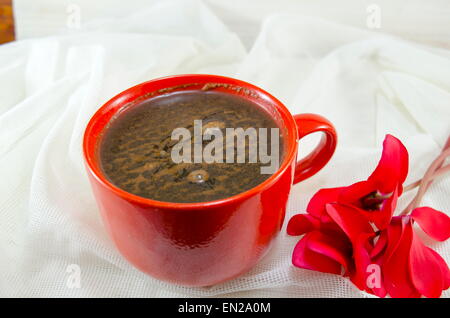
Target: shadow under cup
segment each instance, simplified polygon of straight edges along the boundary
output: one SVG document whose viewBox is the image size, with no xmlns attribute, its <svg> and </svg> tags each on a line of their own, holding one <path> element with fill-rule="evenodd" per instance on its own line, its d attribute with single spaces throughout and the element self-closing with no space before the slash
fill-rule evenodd
<svg viewBox="0 0 450 318">
<path fill-rule="evenodd" d="M 228 280 L 250 269 L 267 251 L 283 224 L 288 197 L 292 184 L 310 176 L 322 168 L 331 157 L 336 145 L 336 134 L 332 125 L 322 117 L 310 114 L 292 116 L 283 104 L 268 93 L 251 84 L 235 79 L 211 75 L 179 75 L 157 79 L 137 85 L 113 97 L 95 113 L 86 128 L 83 143 L 84 157 L 88 174 L 98 206 L 108 233 L 123 256 L 139 269 L 158 279 L 188 286 L 208 286 Z M 152 97 L 177 91 L 211 89 L 240 96 L 263 108 L 278 125 L 283 140 L 282 161 L 277 172 L 255 187 L 236 195 L 215 201 L 191 203 L 174 203 L 151 200 L 127 192 L 113 185 L 103 173 L 99 156 L 99 145 L 106 126 L 122 111 Z M 318 130 L 325 133 L 317 148 L 309 155 L 297 163 L 296 159 L 298 138 Z"/>
</svg>

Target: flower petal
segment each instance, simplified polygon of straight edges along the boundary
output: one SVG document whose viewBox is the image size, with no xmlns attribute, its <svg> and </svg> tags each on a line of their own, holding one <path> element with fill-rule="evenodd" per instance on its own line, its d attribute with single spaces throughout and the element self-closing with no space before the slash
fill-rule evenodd
<svg viewBox="0 0 450 318">
<path fill-rule="evenodd" d="M 375 186 L 369 182 L 364 181 L 355 184 L 342 191 L 339 202 L 348 203 L 359 209 L 360 213 L 366 217 L 368 221 L 372 222 L 381 230 L 387 227 L 394 213 L 397 203 L 398 195 L 401 190 L 401 185 L 396 186 L 394 190 L 389 197 L 384 200 L 379 210 L 368 210 L 359 202 L 363 197 L 375 191 Z"/>
<path fill-rule="evenodd" d="M 350 276 L 351 280 L 359 289 L 371 292 L 367 283 L 367 279 L 369 274 L 368 269 L 369 265 L 372 263 L 369 255 L 369 251 L 371 247 L 369 243 L 369 238 L 373 237 L 367 233 L 361 233 L 356 239 L 353 245 L 353 255 L 355 263 L 355 269 L 354 273 Z M 381 276 L 380 279 L 381 282 Z"/>
<path fill-rule="evenodd" d="M 376 258 L 382 255 L 382 251 L 383 253 L 386 249 L 388 244 L 388 238 L 387 231 L 382 231 L 378 237 L 378 239 L 375 244 L 374 247 L 370 253 L 370 257 L 373 259 L 377 259 Z"/>
<path fill-rule="evenodd" d="M 392 242 L 395 248 L 388 246 L 388 249 L 390 253 L 390 257 L 382 263 L 384 279 L 384 286 L 391 297 L 395 298 L 416 297 L 420 297 L 420 293 L 416 289 L 412 282 L 408 268 L 409 264 L 409 256 L 412 243 L 412 238 L 413 234 L 412 223 L 409 217 L 402 217 L 400 220 L 401 236 L 399 242 Z M 395 224 L 396 230 L 391 233 L 398 234 L 398 228 L 399 224 Z"/>
<path fill-rule="evenodd" d="M 292 261 L 293 265 L 300 268 L 312 270 L 327 273 L 337 274 L 340 275 L 342 271 L 342 267 L 340 263 L 324 255 L 315 252 L 311 250 L 307 247 L 307 243 L 312 233 L 307 233 L 297 244 L 294 249 L 292 257 Z"/>
<path fill-rule="evenodd" d="M 358 237 L 361 233 L 367 233 L 374 234 L 373 229 L 365 217 L 359 213 L 359 211 L 351 206 L 347 205 L 334 203 L 334 204 L 326 204 L 326 210 L 329 215 L 339 226 L 345 234 L 349 237 L 350 241 L 355 242 Z"/>
<path fill-rule="evenodd" d="M 450 217 L 443 213 L 429 207 L 421 207 L 413 210 L 411 214 L 412 219 L 417 222 L 424 232 L 428 234 L 432 238 L 438 241 L 443 241 L 447 240 L 450 236 Z"/>
<path fill-rule="evenodd" d="M 412 238 L 412 243 L 409 258 L 409 269 L 412 281 L 416 289 L 423 295 L 429 298 L 435 298 L 440 296 L 442 292 L 444 284 L 441 268 L 441 264 L 437 261 L 435 256 L 428 247 L 423 244 L 417 235 L 413 233 Z"/>
<path fill-rule="evenodd" d="M 449 288 L 450 286 L 450 271 L 448 266 L 444 259 L 435 251 L 431 249 L 429 249 L 429 252 L 434 255 L 435 258 L 440 267 L 442 275 L 443 283 L 443 290 L 445 290 Z"/>
<path fill-rule="evenodd" d="M 344 188 L 340 187 L 338 188 L 332 188 L 322 189 L 315 193 L 315 194 L 311 199 L 308 204 L 306 211 L 310 214 L 320 219 L 324 215 L 326 215 L 325 205 L 329 203 L 337 202 L 340 192 Z"/>
<path fill-rule="evenodd" d="M 373 221 L 377 228 L 381 230 L 386 228 L 389 224 L 396 208 L 399 193 L 401 189 L 400 186 L 397 186 L 394 191 L 388 199 L 384 202 L 380 211 L 379 212 L 375 212 L 371 220 Z"/>
<path fill-rule="evenodd" d="M 403 221 L 403 217 L 399 216 L 395 216 L 392 220 L 390 224 L 385 231 L 387 236 L 388 243 L 386 247 L 386 250 L 383 256 L 384 262 L 387 262 L 397 248 L 400 242 L 401 237 L 402 237 L 404 226 Z"/>
<path fill-rule="evenodd" d="M 307 214 L 297 214 L 292 217 L 289 221 L 287 227 L 287 231 L 288 235 L 294 236 L 298 236 L 314 230 L 318 228 L 320 224 L 319 220 L 312 216 Z"/>
<path fill-rule="evenodd" d="M 369 210 L 359 209 L 360 213 L 366 217 L 368 221 L 374 223 L 378 230 L 384 230 L 390 223 L 396 207 L 398 198 L 398 194 L 400 189 L 399 185 L 394 191 L 383 203 L 381 209 L 379 210 L 367 211 Z"/>
<path fill-rule="evenodd" d="M 373 182 L 365 181 L 360 181 L 342 189 L 339 196 L 339 202 L 351 204 L 360 207 L 360 199 L 364 197 L 377 190 L 376 186 Z"/>
<path fill-rule="evenodd" d="M 372 181 L 377 185 L 378 190 L 383 193 L 392 193 L 398 184 L 403 184 L 408 173 L 408 154 L 407 150 L 400 140 L 391 135 L 387 134 L 383 143 L 383 150 L 381 158 L 375 170 L 367 180 Z M 402 191 L 398 194 L 400 195 Z"/>
<path fill-rule="evenodd" d="M 308 240 L 306 245 L 310 250 L 328 257 L 334 260 L 343 266 L 344 270 L 347 271 L 349 267 L 352 262 L 352 248 L 351 243 L 347 240 L 337 239 L 334 237 L 326 235 L 319 231 L 315 231 L 310 233 Z"/>
</svg>

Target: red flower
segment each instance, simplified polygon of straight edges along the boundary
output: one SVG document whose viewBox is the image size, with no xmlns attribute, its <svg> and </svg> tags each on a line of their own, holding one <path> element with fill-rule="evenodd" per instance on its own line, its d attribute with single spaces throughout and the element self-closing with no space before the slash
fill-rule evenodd
<svg viewBox="0 0 450 318">
<path fill-rule="evenodd" d="M 420 238 L 413 230 L 413 221 L 417 222 L 420 227 L 432 238 L 436 240 L 443 241 L 450 237 L 450 219 L 447 215 L 428 207 L 421 207 L 413 210 L 411 215 L 395 217 L 393 217 L 389 227 L 380 234 L 387 239 L 377 243 L 379 251 L 385 251 L 375 256 L 382 265 L 383 280 L 386 291 L 393 297 L 418 297 L 422 295 L 428 297 L 439 297 L 442 291 L 450 287 L 450 272 L 446 263 L 438 253 L 423 244 Z"/>
<path fill-rule="evenodd" d="M 353 207 L 336 203 L 326 204 L 325 212 L 320 219 L 309 214 L 298 214 L 292 217 L 288 224 L 287 231 L 289 235 L 300 235 L 305 234 L 295 247 L 292 259 L 294 265 L 301 268 L 341 275 L 348 276 L 357 287 L 379 295 L 381 292 L 373 290 L 366 285 L 367 274 L 366 269 L 371 263 L 370 252 L 373 248 L 373 239 L 377 234 L 364 216 L 360 214 L 358 210 Z"/>
<path fill-rule="evenodd" d="M 362 215 L 366 217 L 369 222 L 373 222 L 379 229 L 384 229 L 389 223 L 395 209 L 398 196 L 400 196 L 403 190 L 403 182 L 405 181 L 408 171 L 408 152 L 402 143 L 396 138 L 387 134 L 383 144 L 383 151 L 382 156 L 374 172 L 370 175 L 368 179 L 346 187 L 333 188 L 320 190 L 312 199 L 307 208 L 307 212 L 312 215 L 320 218 L 324 213 L 326 203 L 337 202 L 351 205 L 359 210 Z"/>
<path fill-rule="evenodd" d="M 399 140 L 388 134 L 383 145 L 383 155 L 376 169 L 366 181 L 359 182 L 347 187 L 324 189 L 319 190 L 310 201 L 307 207 L 307 214 L 297 214 L 290 219 L 287 229 L 289 235 L 304 235 L 294 248 L 292 259 L 294 265 L 301 268 L 347 276 L 358 288 L 382 297 L 388 294 L 393 297 L 438 297 L 450 284 L 450 272 L 446 263 L 437 253 L 423 244 L 413 229 L 413 222 L 417 222 L 424 231 L 435 240 L 444 241 L 450 237 L 450 218 L 441 212 L 425 207 L 414 209 L 410 216 L 392 217 L 398 197 L 403 191 L 403 183 L 407 176 L 408 156 L 406 149 Z"/>
</svg>

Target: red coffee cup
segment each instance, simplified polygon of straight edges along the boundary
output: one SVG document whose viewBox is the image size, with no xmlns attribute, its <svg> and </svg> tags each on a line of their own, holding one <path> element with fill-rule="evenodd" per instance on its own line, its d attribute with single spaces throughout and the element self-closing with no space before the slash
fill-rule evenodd
<svg viewBox="0 0 450 318">
<path fill-rule="evenodd" d="M 170 76 L 153 80 L 132 87 L 112 98 L 97 111 L 88 124 L 84 134 L 83 149 L 88 175 L 106 228 L 118 249 L 125 258 L 139 269 L 156 278 L 178 284 L 190 286 L 208 286 L 231 279 L 250 269 L 266 253 L 282 226 L 288 198 L 292 185 L 313 175 L 327 163 L 335 150 L 337 138 L 333 125 L 320 115 L 308 114 L 292 115 L 282 103 L 265 91 L 253 85 L 236 79 L 212 75 L 195 75 Z M 100 167 L 98 148 L 105 127 L 125 106 L 130 107 L 149 97 L 176 91 L 202 89 L 205 85 L 221 91 L 242 96 L 266 110 L 277 123 L 284 141 L 283 158 L 279 169 L 264 182 L 245 192 L 220 200 L 196 203 L 174 203 L 157 201 L 133 195 L 113 185 L 105 176 Z M 296 161 L 298 140 L 313 132 L 324 132 L 323 138 L 314 151 L 300 161 Z"/>
</svg>

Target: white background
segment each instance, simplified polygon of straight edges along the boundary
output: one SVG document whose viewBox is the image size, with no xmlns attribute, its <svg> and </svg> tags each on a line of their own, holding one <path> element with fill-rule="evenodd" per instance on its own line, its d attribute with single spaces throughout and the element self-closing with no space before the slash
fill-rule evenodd
<svg viewBox="0 0 450 318">
<path fill-rule="evenodd" d="M 122 90 L 140 82 L 165 75 L 187 73 L 210 73 L 236 77 L 258 85 L 275 95 L 294 113 L 312 112 L 324 115 L 335 124 L 339 135 L 338 150 L 329 165 L 314 177 L 294 187 L 290 198 L 287 217 L 304 211 L 309 198 L 320 188 L 346 185 L 367 178 L 380 157 L 382 141 L 386 133 L 394 134 L 404 142 L 410 153 L 410 174 L 406 183 L 417 180 L 439 151 L 450 132 L 450 6 L 448 1 L 235 1 L 177 1 L 111 0 L 107 1 L 15 0 L 14 5 L 18 41 L 0 47 L 0 296 L 117 296 L 184 297 L 188 296 L 305 297 L 364 297 L 368 295 L 358 290 L 344 278 L 295 268 L 290 264 L 291 252 L 298 238 L 286 236 L 284 227 L 272 251 L 250 272 L 230 282 L 206 288 L 186 288 L 157 281 L 136 270 L 120 256 L 105 233 L 84 170 L 81 151 L 81 140 L 84 128 L 91 115 L 107 100 Z M 425 197 L 423 204 L 450 213 L 450 181 L 447 177 L 436 180 Z M 435 243 L 423 238 L 450 263 L 450 243 Z M 74 272 L 71 264 L 80 269 L 80 288 L 71 284 Z M 314 138 L 301 143 L 300 151 L 303 156 L 314 143 Z M 399 206 L 405 206 L 415 193 L 407 193 L 400 199 Z"/>
</svg>

